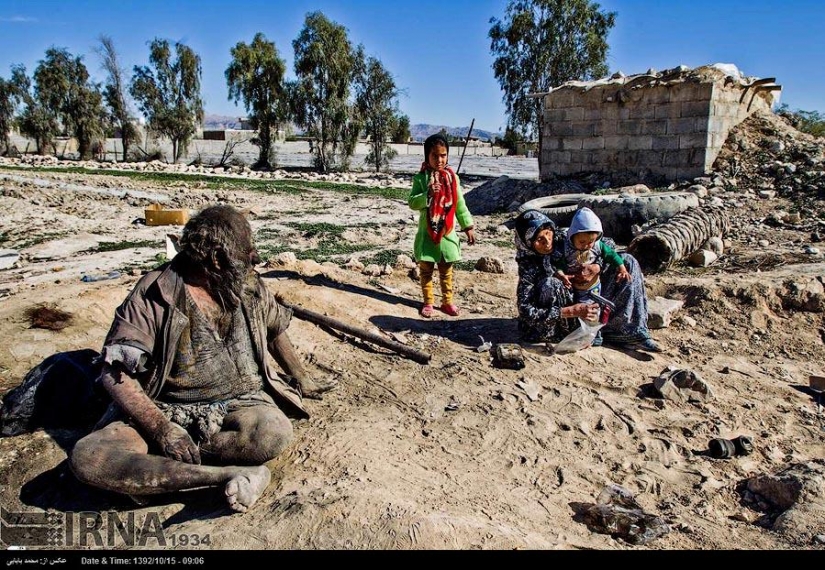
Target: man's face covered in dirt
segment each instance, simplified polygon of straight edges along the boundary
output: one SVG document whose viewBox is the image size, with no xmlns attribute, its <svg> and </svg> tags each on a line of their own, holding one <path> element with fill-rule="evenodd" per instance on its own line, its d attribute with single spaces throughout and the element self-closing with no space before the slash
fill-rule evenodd
<svg viewBox="0 0 825 570">
<path fill-rule="evenodd" d="M 244 284 L 254 265 L 261 261 L 252 242 L 252 231 L 245 217 L 231 206 L 212 206 L 204 210 L 189 221 L 185 227 L 180 241 L 181 252 L 189 263 L 199 267 L 205 281 L 204 285 L 225 311 L 233 311 L 239 306 Z"/>
</svg>

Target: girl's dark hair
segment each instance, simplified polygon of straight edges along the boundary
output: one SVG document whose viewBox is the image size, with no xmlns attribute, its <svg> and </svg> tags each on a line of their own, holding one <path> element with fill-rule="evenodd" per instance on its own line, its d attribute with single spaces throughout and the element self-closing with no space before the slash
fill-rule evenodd
<svg viewBox="0 0 825 570">
<path fill-rule="evenodd" d="M 428 137 L 424 142 L 424 151 L 425 157 L 429 157 L 430 152 L 432 148 L 438 144 L 442 144 L 449 153 L 449 144 L 445 136 L 439 133 L 437 133 Z"/>
</svg>

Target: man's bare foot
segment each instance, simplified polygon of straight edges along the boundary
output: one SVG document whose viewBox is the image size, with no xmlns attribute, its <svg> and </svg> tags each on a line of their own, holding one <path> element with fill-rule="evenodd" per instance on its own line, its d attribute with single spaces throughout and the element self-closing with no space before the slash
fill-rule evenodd
<svg viewBox="0 0 825 570">
<path fill-rule="evenodd" d="M 271 473 L 266 466 L 259 466 L 257 467 L 238 467 L 238 474 L 229 481 L 225 487 L 225 494 L 230 508 L 235 511 L 243 513 L 249 509 L 261 495 L 270 483 L 271 477 Z"/>
<path fill-rule="evenodd" d="M 301 392 L 303 398 L 321 400 L 322 398 L 322 394 L 331 390 L 337 386 L 338 382 L 334 380 L 321 381 L 317 382 L 307 378 L 298 381 Z"/>
</svg>

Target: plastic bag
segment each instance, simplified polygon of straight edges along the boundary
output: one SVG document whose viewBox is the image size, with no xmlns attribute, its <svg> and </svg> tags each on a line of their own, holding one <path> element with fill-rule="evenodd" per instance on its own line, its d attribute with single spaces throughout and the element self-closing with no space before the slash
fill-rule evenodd
<svg viewBox="0 0 825 570">
<path fill-rule="evenodd" d="M 604 324 L 599 322 L 591 323 L 579 317 L 579 327 L 570 333 L 556 345 L 553 351 L 556 354 L 565 354 L 572 353 L 590 346 L 595 338 L 597 334 Z"/>
</svg>

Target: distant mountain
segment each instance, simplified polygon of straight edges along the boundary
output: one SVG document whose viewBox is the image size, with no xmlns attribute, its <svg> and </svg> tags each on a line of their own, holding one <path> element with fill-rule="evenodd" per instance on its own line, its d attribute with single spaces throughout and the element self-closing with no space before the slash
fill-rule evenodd
<svg viewBox="0 0 825 570">
<path fill-rule="evenodd" d="M 466 137 L 469 130 L 469 126 L 461 127 L 449 127 L 441 125 L 419 124 L 415 124 L 410 127 L 412 137 L 414 141 L 422 142 L 429 136 L 444 130 L 453 137 L 462 138 Z M 205 114 L 203 124 L 204 130 L 224 130 L 228 129 L 232 130 L 241 129 L 241 124 L 240 117 L 236 116 L 229 116 L 213 114 Z M 471 136 L 476 137 L 482 140 L 490 140 L 503 138 L 503 134 L 478 129 L 474 127 Z M 300 131 L 296 129 L 296 134 Z"/>
<path fill-rule="evenodd" d="M 429 136 L 444 130 L 451 136 L 461 138 L 467 137 L 469 129 L 469 125 L 464 127 L 449 127 L 440 125 L 420 124 L 416 124 L 410 126 L 411 135 L 414 141 L 422 142 Z M 503 134 L 478 129 L 474 127 L 471 136 L 476 137 L 482 140 L 490 140 L 503 138 Z"/>
<path fill-rule="evenodd" d="M 240 117 L 236 116 L 228 116 L 212 114 L 205 114 L 203 122 L 203 126 L 204 130 L 236 130 L 241 128 L 241 124 Z"/>
</svg>

